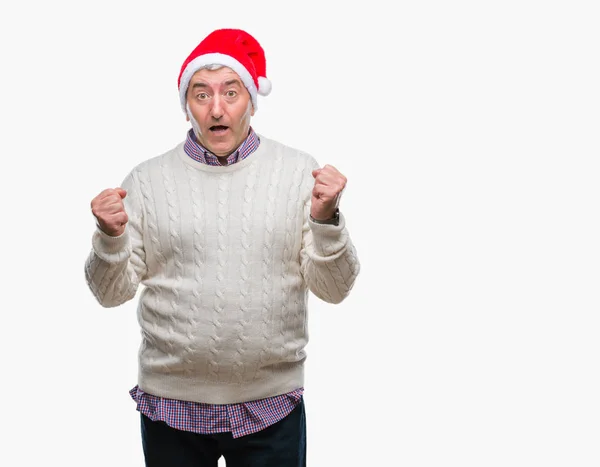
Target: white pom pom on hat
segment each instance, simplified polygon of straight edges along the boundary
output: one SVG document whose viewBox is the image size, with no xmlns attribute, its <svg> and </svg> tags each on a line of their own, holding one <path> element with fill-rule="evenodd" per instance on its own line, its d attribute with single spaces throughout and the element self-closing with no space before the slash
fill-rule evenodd
<svg viewBox="0 0 600 467">
<path fill-rule="evenodd" d="M 265 77 L 259 77 L 258 80 L 259 85 L 258 92 L 260 95 L 265 96 L 269 95 L 271 91 L 272 85 L 270 81 Z"/>
</svg>

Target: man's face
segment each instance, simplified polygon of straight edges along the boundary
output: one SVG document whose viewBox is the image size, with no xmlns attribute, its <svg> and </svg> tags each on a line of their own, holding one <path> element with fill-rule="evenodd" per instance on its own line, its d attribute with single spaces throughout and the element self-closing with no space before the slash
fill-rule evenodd
<svg viewBox="0 0 600 467">
<path fill-rule="evenodd" d="M 198 142 L 218 157 L 227 156 L 235 151 L 248 135 L 250 120 L 254 113 L 249 93 L 236 73 L 227 67 L 222 67 L 216 70 L 200 69 L 191 78 L 187 92 L 188 121 L 193 116 L 192 122 Z"/>
</svg>

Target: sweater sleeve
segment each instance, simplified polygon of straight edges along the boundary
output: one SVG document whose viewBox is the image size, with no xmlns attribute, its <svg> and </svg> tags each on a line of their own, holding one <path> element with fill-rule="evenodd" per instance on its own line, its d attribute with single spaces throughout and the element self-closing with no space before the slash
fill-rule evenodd
<svg viewBox="0 0 600 467">
<path fill-rule="evenodd" d="M 301 271 L 308 288 L 318 297 L 326 302 L 336 304 L 342 302 L 349 294 L 359 273 L 360 265 L 356 251 L 345 225 L 345 218 L 340 210 L 338 225 L 316 223 L 310 220 L 310 196 L 304 207 L 304 220 L 301 256 Z"/>
<path fill-rule="evenodd" d="M 115 307 L 132 299 L 135 295 L 139 284 L 146 273 L 145 253 L 143 245 L 142 227 L 143 223 L 143 209 L 139 193 L 139 185 L 133 170 L 120 185 L 127 191 L 127 195 L 123 200 L 128 219 L 124 233 L 117 237 L 112 237 L 104 233 L 97 227 L 92 238 L 92 248 L 85 264 L 85 275 L 88 286 L 100 304 L 104 307 Z"/>
</svg>

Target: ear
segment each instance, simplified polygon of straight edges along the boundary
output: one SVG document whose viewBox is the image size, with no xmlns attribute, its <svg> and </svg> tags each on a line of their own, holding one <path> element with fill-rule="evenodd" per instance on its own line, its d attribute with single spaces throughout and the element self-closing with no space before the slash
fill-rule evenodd
<svg viewBox="0 0 600 467">
<path fill-rule="evenodd" d="M 189 116 L 186 112 L 186 121 L 189 122 L 190 120 Z"/>
<path fill-rule="evenodd" d="M 251 104 L 252 106 L 251 113 L 251 117 L 253 117 L 255 113 L 255 109 L 253 104 Z"/>
</svg>

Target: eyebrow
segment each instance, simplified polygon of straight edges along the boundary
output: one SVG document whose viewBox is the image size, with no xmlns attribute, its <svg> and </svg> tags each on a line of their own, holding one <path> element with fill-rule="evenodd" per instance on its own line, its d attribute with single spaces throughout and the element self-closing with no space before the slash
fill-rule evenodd
<svg viewBox="0 0 600 467">
<path fill-rule="evenodd" d="M 230 86 L 234 84 L 238 84 L 236 85 L 241 86 L 241 84 L 239 80 L 237 79 L 232 79 L 227 81 L 223 84 L 226 86 Z"/>
<path fill-rule="evenodd" d="M 241 82 L 237 79 L 232 79 L 222 83 L 227 87 L 235 84 L 241 87 Z M 204 88 L 208 88 L 209 87 L 207 83 L 201 82 L 197 82 L 192 85 L 192 89 Z"/>
</svg>

